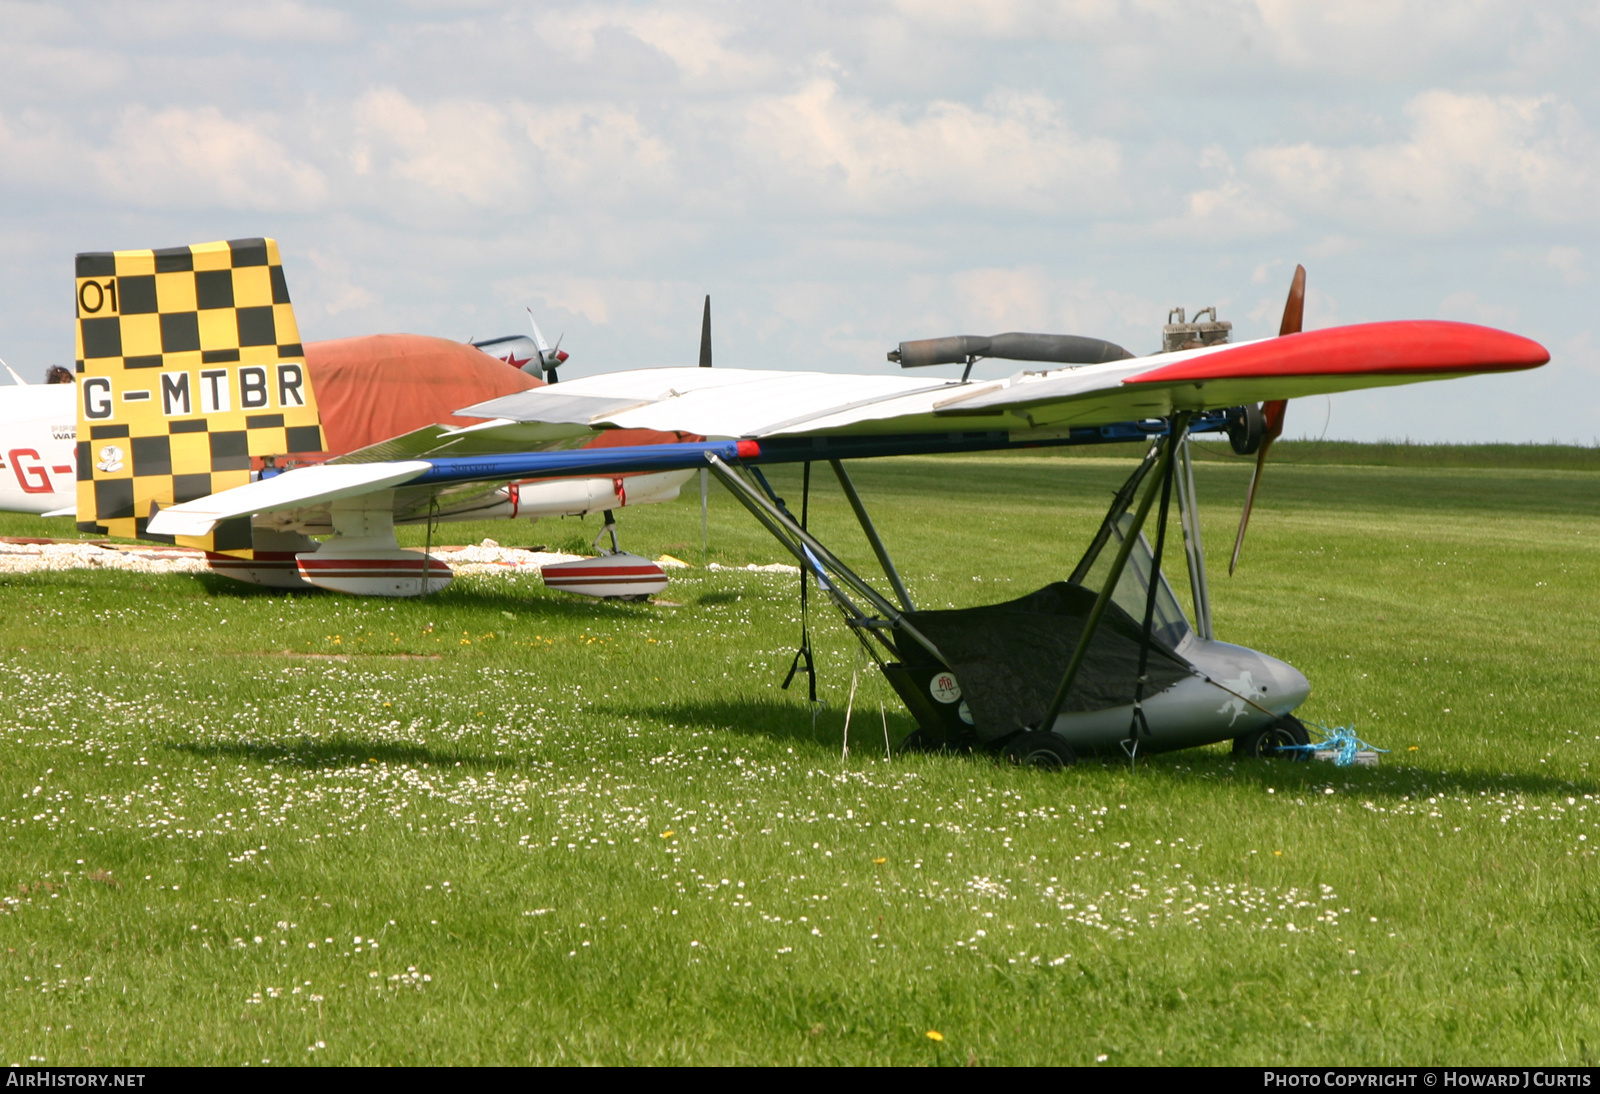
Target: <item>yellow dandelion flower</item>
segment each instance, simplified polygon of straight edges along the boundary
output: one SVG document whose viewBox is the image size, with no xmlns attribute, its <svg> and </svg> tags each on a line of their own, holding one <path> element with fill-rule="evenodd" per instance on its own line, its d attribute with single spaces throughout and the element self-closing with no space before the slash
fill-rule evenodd
<svg viewBox="0 0 1600 1094">
<path fill-rule="evenodd" d="M 661 838 L 665 839 L 671 837 L 675 834 L 675 830 L 668 830 L 661 833 Z"/>
<path fill-rule="evenodd" d="M 930 1030 L 926 1032 L 926 1037 L 931 1040 L 937 1042 L 943 1042 L 945 1038 L 944 1038 L 943 1034 L 935 1030 Z"/>
<path fill-rule="evenodd" d="M 885 864 L 887 860 L 883 857 L 878 857 L 873 860 L 874 864 Z"/>
</svg>

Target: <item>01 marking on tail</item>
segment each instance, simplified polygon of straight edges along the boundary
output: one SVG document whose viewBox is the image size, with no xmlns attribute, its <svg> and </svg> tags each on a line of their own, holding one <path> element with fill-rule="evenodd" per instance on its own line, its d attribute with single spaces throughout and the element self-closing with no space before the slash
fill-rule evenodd
<svg viewBox="0 0 1600 1094">
<path fill-rule="evenodd" d="M 250 482 L 252 458 L 324 450 L 320 420 L 275 240 L 258 238 L 163 249 L 79 254 L 76 265 L 77 361 L 79 404 L 77 512 L 81 532 L 178 542 L 178 537 L 151 534 L 145 526 L 156 511 Z M 253 543 L 247 521 L 182 539 L 185 544 L 248 559 Z"/>
</svg>

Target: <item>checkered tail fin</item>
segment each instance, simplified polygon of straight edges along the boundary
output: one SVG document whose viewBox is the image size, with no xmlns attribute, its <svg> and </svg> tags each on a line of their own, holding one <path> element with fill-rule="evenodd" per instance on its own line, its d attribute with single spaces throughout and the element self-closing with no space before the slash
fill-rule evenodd
<svg viewBox="0 0 1600 1094">
<path fill-rule="evenodd" d="M 78 412 L 78 510 L 80 531 L 171 542 L 171 538 L 146 533 L 146 524 L 158 509 L 247 483 L 264 467 L 286 455 L 322 452 L 325 440 L 275 240 L 256 238 L 163 249 L 78 254 L 76 261 Z M 208 537 L 180 537 L 182 544 L 249 557 L 252 541 L 248 520 L 222 524 Z"/>
</svg>

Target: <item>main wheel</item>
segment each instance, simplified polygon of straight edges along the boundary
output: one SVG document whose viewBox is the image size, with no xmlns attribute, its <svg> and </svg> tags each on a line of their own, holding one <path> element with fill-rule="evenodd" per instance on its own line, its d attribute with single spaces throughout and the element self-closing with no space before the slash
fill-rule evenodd
<svg viewBox="0 0 1600 1094">
<path fill-rule="evenodd" d="M 1075 765 L 1077 758 L 1073 750 L 1060 736 L 1050 732 L 1029 732 L 1012 739 L 1003 749 L 1003 757 L 1014 765 L 1049 770 L 1058 770 Z"/>
<path fill-rule="evenodd" d="M 1292 747 L 1310 744 L 1310 736 L 1304 725 L 1296 718 L 1290 715 L 1283 715 L 1275 723 L 1247 733 L 1235 739 L 1232 751 L 1234 758 L 1272 758 L 1304 763 L 1312 758 L 1309 749 Z"/>
<path fill-rule="evenodd" d="M 925 730 L 918 728 L 909 733 L 899 744 L 894 751 L 899 754 L 910 754 L 934 751 L 936 747 Z"/>
</svg>

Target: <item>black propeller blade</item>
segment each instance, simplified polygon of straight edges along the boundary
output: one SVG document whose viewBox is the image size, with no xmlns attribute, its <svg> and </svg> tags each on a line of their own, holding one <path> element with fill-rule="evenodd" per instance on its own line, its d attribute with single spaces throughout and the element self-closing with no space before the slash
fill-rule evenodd
<svg viewBox="0 0 1600 1094">
<path fill-rule="evenodd" d="M 699 367 L 708 368 L 712 367 L 711 331 L 711 309 L 709 293 L 705 298 L 699 355 Z"/>
</svg>

